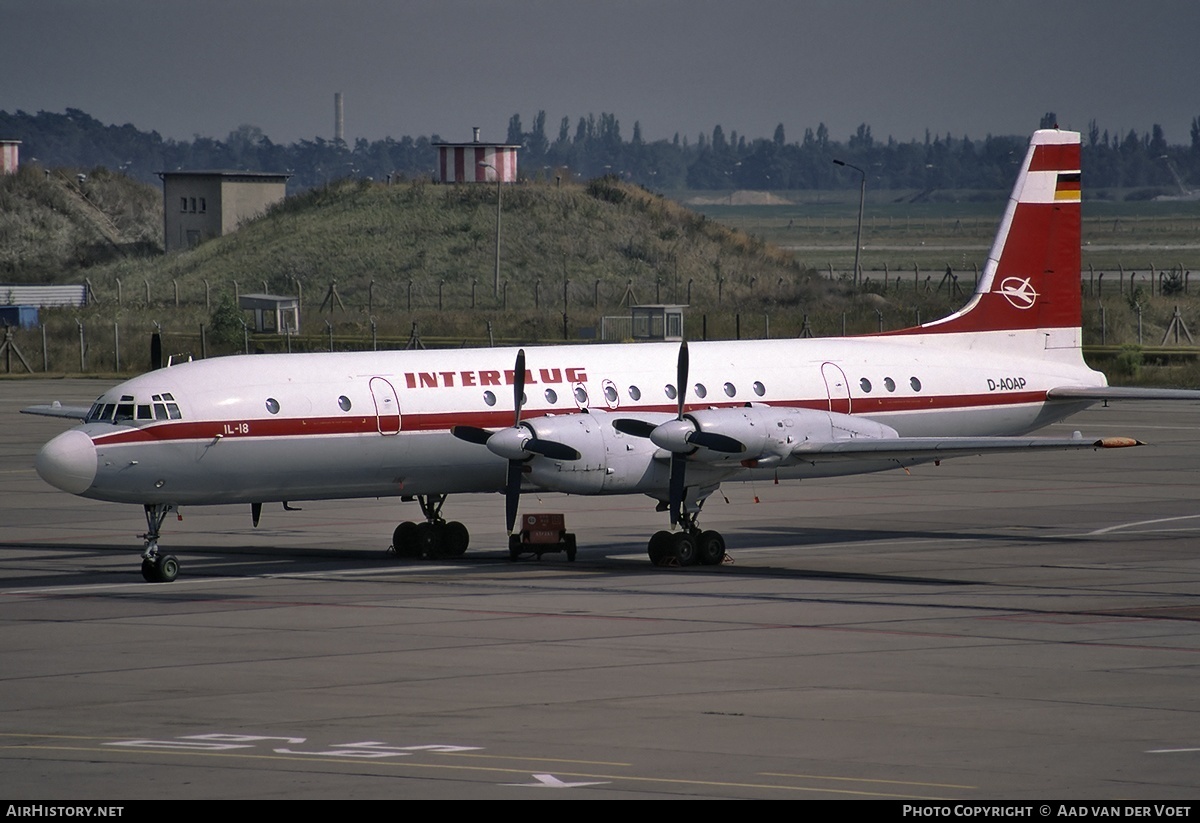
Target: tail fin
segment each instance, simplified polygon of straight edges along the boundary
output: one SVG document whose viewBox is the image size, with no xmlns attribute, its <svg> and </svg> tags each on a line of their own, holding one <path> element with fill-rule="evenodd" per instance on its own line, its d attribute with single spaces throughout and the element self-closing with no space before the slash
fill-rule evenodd
<svg viewBox="0 0 1200 823">
<path fill-rule="evenodd" d="M 1080 248 L 1081 240 L 1080 133 L 1052 129 L 1035 131 L 974 296 L 963 309 L 943 319 L 920 326 L 920 333 L 981 332 L 985 331 L 1079 329 L 1081 323 Z M 1053 338 L 1061 340 L 1062 334 L 1052 334 Z"/>
</svg>

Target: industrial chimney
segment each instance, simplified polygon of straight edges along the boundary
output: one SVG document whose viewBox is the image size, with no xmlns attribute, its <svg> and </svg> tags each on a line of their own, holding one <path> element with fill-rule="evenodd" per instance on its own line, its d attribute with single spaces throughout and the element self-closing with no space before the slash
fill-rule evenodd
<svg viewBox="0 0 1200 823">
<path fill-rule="evenodd" d="M 338 142 L 344 142 L 344 124 L 343 97 L 341 92 L 335 92 L 335 130 L 334 139 Z"/>
</svg>

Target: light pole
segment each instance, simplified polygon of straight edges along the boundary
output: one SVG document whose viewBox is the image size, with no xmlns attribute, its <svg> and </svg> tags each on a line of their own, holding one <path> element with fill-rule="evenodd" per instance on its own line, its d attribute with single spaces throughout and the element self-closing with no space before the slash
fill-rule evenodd
<svg viewBox="0 0 1200 823">
<path fill-rule="evenodd" d="M 501 188 L 502 176 L 494 165 L 481 161 L 477 165 L 482 168 L 491 169 L 495 175 L 497 184 L 496 219 L 495 254 L 494 279 L 494 298 L 499 300 L 500 268 L 501 217 Z"/>
<path fill-rule="evenodd" d="M 861 238 L 863 214 L 865 197 L 866 175 L 865 171 L 858 167 L 838 159 L 834 159 L 833 163 L 838 166 L 847 167 L 859 172 L 861 176 L 860 197 L 857 228 L 853 280 L 855 286 L 858 286 L 859 274 L 859 258 L 861 246 Z"/>
</svg>

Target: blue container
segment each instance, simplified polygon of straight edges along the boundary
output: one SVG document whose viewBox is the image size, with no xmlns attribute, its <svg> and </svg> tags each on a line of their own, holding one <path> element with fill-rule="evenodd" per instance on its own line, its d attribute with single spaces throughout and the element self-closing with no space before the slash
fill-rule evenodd
<svg viewBox="0 0 1200 823">
<path fill-rule="evenodd" d="M 8 305 L 0 307 L 0 326 L 17 326 L 23 328 L 36 328 L 39 324 L 38 307 L 29 305 Z"/>
</svg>

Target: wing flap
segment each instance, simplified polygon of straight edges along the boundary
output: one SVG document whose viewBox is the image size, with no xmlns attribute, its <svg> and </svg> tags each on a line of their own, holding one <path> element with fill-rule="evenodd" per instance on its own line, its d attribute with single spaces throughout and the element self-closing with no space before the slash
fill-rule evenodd
<svg viewBox="0 0 1200 823">
<path fill-rule="evenodd" d="M 1181 401 L 1200 401 L 1200 390 L 1172 389 L 1141 387 L 1071 387 L 1055 387 L 1047 391 L 1047 399 L 1095 400 L 1158 400 Z"/>
<path fill-rule="evenodd" d="M 1073 450 L 1130 447 L 1145 444 L 1132 438 L 1114 437 L 1093 440 L 1080 437 L 1063 438 L 979 437 L 912 437 L 883 439 L 856 439 L 819 443 L 805 442 L 792 451 L 792 457 L 807 462 L 827 462 L 858 459 L 937 460 L 952 457 L 1000 452 L 1022 452 L 1044 450 Z"/>
</svg>

